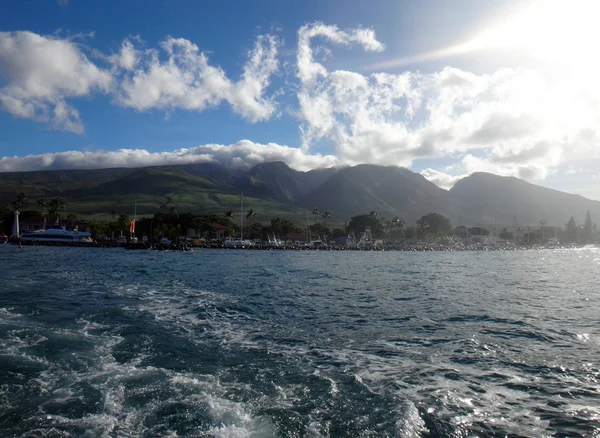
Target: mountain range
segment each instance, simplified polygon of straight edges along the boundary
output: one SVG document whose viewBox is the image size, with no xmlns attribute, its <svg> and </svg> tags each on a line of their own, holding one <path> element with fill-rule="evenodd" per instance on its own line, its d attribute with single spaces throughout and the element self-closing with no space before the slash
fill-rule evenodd
<svg viewBox="0 0 600 438">
<path fill-rule="evenodd" d="M 174 205 L 181 211 L 221 214 L 227 210 L 238 212 L 240 208 L 240 193 L 244 194 L 245 209 L 252 208 L 256 213 L 256 220 L 267 221 L 276 214 L 298 223 L 310 216 L 314 207 L 331 213 L 331 222 L 341 223 L 355 215 L 375 211 L 381 217 L 401 216 L 409 225 L 425 214 L 435 212 L 444 214 L 455 224 L 512 226 L 515 220 L 519 225 L 534 225 L 545 219 L 550 225 L 564 225 L 572 215 L 581 224 L 588 209 L 593 219 L 600 216 L 600 202 L 532 184 L 517 178 L 499 176 L 487 173 L 475 173 L 459 181 L 449 190 L 442 189 L 420 175 L 405 168 L 388 166 L 362 165 L 351 167 L 318 169 L 305 172 L 293 170 L 283 162 L 271 162 L 257 165 L 246 171 L 232 170 L 213 163 L 203 163 L 169 166 L 88 170 L 58 170 L 0 173 L 0 204 L 10 204 L 19 192 L 24 192 L 28 200 L 27 208 L 36 209 L 38 198 L 64 197 L 68 205 L 67 212 L 87 216 L 108 216 L 112 210 L 132 215 L 135 203 L 139 215 L 165 211 Z"/>
</svg>

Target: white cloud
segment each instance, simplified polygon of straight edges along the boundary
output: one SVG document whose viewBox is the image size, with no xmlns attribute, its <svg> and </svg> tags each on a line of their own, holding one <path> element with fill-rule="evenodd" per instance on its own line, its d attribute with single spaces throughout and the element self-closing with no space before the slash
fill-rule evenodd
<svg viewBox="0 0 600 438">
<path fill-rule="evenodd" d="M 478 171 L 485 171 L 531 179 L 543 179 L 559 164 L 586 156 L 598 156 L 600 140 L 596 127 L 600 121 L 600 94 L 594 84 L 574 78 L 547 75 L 537 71 L 505 68 L 489 74 L 477 74 L 449 67 L 433 73 L 405 72 L 398 74 L 376 73 L 366 75 L 353 71 L 327 69 L 324 63 L 313 60 L 312 39 L 318 36 L 337 44 L 361 43 L 366 50 L 381 49 L 371 32 L 366 40 L 353 37 L 353 31 L 341 32 L 334 27 L 316 24 L 299 29 L 298 76 L 301 86 L 297 93 L 304 151 L 309 151 L 316 142 L 324 141 L 332 145 L 333 152 L 341 162 L 348 164 L 367 163 L 410 166 L 415 159 L 445 157 L 457 163 L 451 169 L 456 176 Z M 454 176 L 443 177 L 429 169 L 428 177 L 448 186 Z"/>
<path fill-rule="evenodd" d="M 316 23 L 302 26 L 298 32 L 298 51 L 297 55 L 298 69 L 298 77 L 302 83 L 310 83 L 318 78 L 327 76 L 327 70 L 320 64 L 313 60 L 313 51 L 311 47 L 311 39 L 318 37 L 322 37 L 334 43 L 342 45 L 348 45 L 351 43 L 359 43 L 366 51 L 383 51 L 384 45 L 376 39 L 374 31 L 370 29 L 365 29 L 359 28 L 348 32 L 339 30 L 337 26 L 332 25 L 328 25 L 318 22 Z"/>
<path fill-rule="evenodd" d="M 600 92 L 591 70 L 569 77 L 539 71 L 510 68 L 479 74 L 451 67 L 428 73 L 412 71 L 364 74 L 360 71 L 328 68 L 329 59 L 341 48 L 357 47 L 366 52 L 379 52 L 385 49 L 371 29 L 340 29 L 336 26 L 314 23 L 299 28 L 294 79 L 285 76 L 286 91 L 296 94 L 295 116 L 299 121 L 302 135 L 299 149 L 275 145 L 259 145 L 246 141 L 227 146 L 211 145 L 157 154 L 136 150 L 55 154 L 19 159 L 8 158 L 0 161 L 0 169 L 58 166 L 81 166 L 146 165 L 203 159 L 235 164 L 260 162 L 280 159 L 297 168 L 366 163 L 410 166 L 419 158 L 444 158 L 444 169 L 425 169 L 423 175 L 445 187 L 461 176 L 477 171 L 484 171 L 536 180 L 547 178 L 560 168 L 574 162 L 600 158 Z M 95 92 L 111 94 L 115 104 L 140 111 L 181 109 L 191 111 L 202 111 L 225 103 L 248 122 L 269 120 L 277 112 L 277 103 L 269 90 L 273 76 L 279 72 L 279 39 L 269 35 L 258 37 L 237 80 L 230 77 L 190 40 L 167 37 L 158 48 L 145 48 L 139 38 L 125 39 L 115 54 L 95 53 L 98 66 L 88 59 L 81 48 L 71 39 L 37 35 L 29 32 L 0 33 L 0 106 L 15 116 L 44 122 L 57 129 L 83 132 L 79 111 L 71 104 L 71 99 L 90 96 Z M 323 156 L 311 153 L 316 144 L 331 145 L 331 155 Z"/>
<path fill-rule="evenodd" d="M 198 111 L 217 106 L 224 101 L 229 103 L 234 111 L 250 122 L 256 122 L 269 119 L 275 111 L 276 106 L 272 99 L 264 95 L 271 78 L 278 69 L 277 53 L 279 42 L 275 37 L 269 35 L 259 36 L 249 55 L 240 80 L 236 82 L 231 81 L 220 67 L 210 65 L 208 56 L 189 40 L 169 37 L 160 44 L 162 50 L 166 55 L 166 59 L 161 59 L 160 52 L 153 49 L 143 51 L 136 49 L 129 40 L 124 41 L 119 54 L 112 57 L 112 61 L 124 71 L 115 100 L 121 105 L 143 111 L 151 109 L 181 109 Z"/>
<path fill-rule="evenodd" d="M 95 90 L 107 92 L 111 86 L 112 78 L 109 72 L 98 67 L 89 60 L 74 41 L 47 36 L 42 36 L 29 32 L 0 32 L 0 78 L 5 79 L 6 85 L 0 89 L 0 103 L 4 109 L 14 116 L 52 124 L 52 128 L 79 133 L 84 132 L 78 111 L 67 103 L 65 99 L 89 96 Z"/>
<path fill-rule="evenodd" d="M 446 189 L 450 189 L 457 181 L 469 175 L 466 174 L 460 175 L 451 175 L 442 171 L 440 171 L 430 168 L 428 168 L 421 171 L 420 174 L 430 181 L 442 188 Z"/>
<path fill-rule="evenodd" d="M 115 103 L 142 111 L 153 109 L 169 110 L 180 109 L 199 111 L 228 102 L 234 111 L 250 122 L 265 121 L 275 113 L 276 105 L 272 97 L 265 95 L 272 76 L 278 69 L 278 39 L 269 35 L 259 36 L 244 65 L 241 77 L 237 82 L 230 80 L 221 68 L 210 65 L 206 54 L 189 40 L 169 37 L 160 44 L 161 50 L 136 48 L 135 44 L 140 42 L 138 38 L 124 39 L 118 53 L 107 56 L 94 50 L 95 58 L 107 64 L 105 69 L 90 61 L 82 49 L 73 39 L 39 35 L 31 32 L 0 32 L 0 78 L 5 84 L 0 90 L 0 106 L 14 116 L 49 124 L 54 129 L 82 133 L 84 129 L 78 110 L 66 101 L 70 99 L 90 96 L 95 92 L 114 94 Z"/>
<path fill-rule="evenodd" d="M 113 151 L 72 151 L 34 155 L 22 157 L 3 157 L 0 161 L 0 172 L 63 169 L 92 169 L 126 167 L 130 168 L 148 166 L 211 162 L 234 168 L 249 168 L 262 162 L 282 161 L 298 170 L 308 170 L 320 167 L 330 167 L 338 164 L 338 160 L 334 156 L 316 154 L 308 155 L 303 153 L 300 149 L 271 143 L 267 144 L 258 144 L 246 139 L 230 145 L 209 144 L 190 148 L 183 148 L 166 152 L 151 152 L 141 149 L 124 149 Z"/>
<path fill-rule="evenodd" d="M 117 67 L 126 71 L 133 71 L 136 66 L 140 60 L 141 54 L 134 46 L 130 39 L 125 39 L 122 43 L 121 48 L 118 54 L 112 55 L 106 58 Z"/>
</svg>

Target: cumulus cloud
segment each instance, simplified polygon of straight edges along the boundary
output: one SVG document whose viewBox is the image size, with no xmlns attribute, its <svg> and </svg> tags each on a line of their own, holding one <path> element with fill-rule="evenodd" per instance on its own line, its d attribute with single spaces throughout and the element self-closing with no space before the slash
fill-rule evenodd
<svg viewBox="0 0 600 438">
<path fill-rule="evenodd" d="M 210 144 L 164 152 L 152 152 L 142 149 L 124 149 L 113 151 L 71 151 L 56 153 L 50 153 L 20 157 L 4 157 L 0 159 L 0 172 L 67 169 L 92 169 L 126 167 L 133 168 L 137 167 L 210 162 L 233 168 L 249 168 L 262 162 L 282 161 L 298 170 L 308 170 L 319 167 L 329 167 L 339 164 L 335 156 L 318 154 L 306 155 L 300 149 L 272 143 L 264 144 L 255 143 L 248 140 L 243 140 L 230 145 Z"/>
<path fill-rule="evenodd" d="M 0 89 L 0 103 L 3 109 L 16 117 L 26 118 L 41 122 L 50 123 L 53 128 L 78 133 L 84 132 L 78 110 L 67 103 L 65 99 L 89 96 L 94 91 L 107 92 L 110 88 L 112 81 L 110 73 L 91 62 L 73 40 L 42 36 L 29 32 L 0 32 L 0 79 L 5 79 L 6 85 Z"/>
<path fill-rule="evenodd" d="M 565 161 L 598 154 L 599 137 L 595 129 L 600 119 L 600 94 L 585 81 L 579 83 L 571 78 L 552 77 L 537 71 L 506 68 L 487 74 L 477 74 L 450 67 L 431 73 L 405 71 L 399 74 L 375 73 L 367 75 L 354 71 L 328 70 L 324 61 L 319 62 L 314 60 L 313 39 L 319 37 L 338 45 L 361 44 L 366 51 L 382 50 L 372 31 L 357 39 L 353 31 L 340 32 L 337 28 L 319 23 L 302 27 L 299 31 L 297 78 L 300 82 L 298 98 L 303 147 L 308 152 L 316 142 L 328 142 L 340 161 L 348 164 L 369 163 L 411 166 L 415 159 L 447 157 L 456 163 L 448 173 L 429 169 L 423 174 L 447 187 L 457 177 L 476 171 L 487 171 L 529 179 L 544 179 L 551 169 Z"/>
<path fill-rule="evenodd" d="M 451 175 L 442 171 L 437 170 L 430 168 L 428 168 L 421 171 L 420 174 L 430 181 L 442 188 L 446 189 L 450 189 L 457 181 L 469 175 L 466 174 L 460 175 Z"/>
<path fill-rule="evenodd" d="M 119 52 L 108 56 L 94 50 L 98 65 L 90 60 L 74 39 L 40 35 L 24 31 L 20 32 L 0 32 L 0 84 L 5 84 L 0 90 L 0 106 L 14 116 L 50 124 L 53 129 L 82 133 L 84 129 L 78 110 L 69 103 L 70 99 L 90 96 L 95 92 L 112 94 L 117 104 L 141 111 L 152 109 L 168 110 L 179 109 L 201 111 L 227 101 L 235 112 L 250 122 L 264 121 L 270 118 L 276 110 L 274 99 L 266 94 L 272 76 L 278 69 L 277 53 L 280 42 L 275 36 L 260 35 L 249 53 L 239 81 L 231 81 L 220 67 L 209 65 L 208 56 L 189 40 L 169 37 L 160 43 L 161 50 L 136 47 L 142 44 L 138 37 L 123 40 Z"/>
<path fill-rule="evenodd" d="M 460 177 L 478 170 L 536 180 L 546 178 L 556 169 L 571 162 L 600 158 L 600 89 L 589 79 L 595 76 L 586 71 L 582 78 L 508 67 L 480 75 L 450 66 L 427 74 L 417 71 L 363 73 L 360 69 L 330 69 L 327 61 L 345 49 L 363 50 L 366 64 L 370 53 L 386 49 L 371 28 L 344 29 L 321 23 L 312 23 L 299 28 L 294 78 L 286 77 L 287 92 L 296 96 L 293 114 L 299 122 L 301 135 L 298 148 L 244 141 L 231 145 L 208 145 L 162 153 L 151 153 L 141 150 L 124 150 L 112 152 L 72 152 L 24 158 L 5 158 L 0 163 L 1 170 L 64 166 L 131 166 L 206 160 L 233 164 L 280 160 L 300 169 L 336 164 L 349 165 L 364 163 L 411 166 L 416 159 L 444 157 L 444 169 L 424 169 L 424 176 L 446 188 Z M 95 93 L 108 93 L 115 104 L 142 112 L 154 109 L 201 111 L 224 104 L 249 122 L 266 121 L 277 113 L 277 103 L 269 90 L 274 75 L 278 74 L 280 41 L 274 36 L 260 35 L 247 55 L 240 77 L 234 80 L 190 40 L 168 37 L 156 48 L 147 48 L 138 37 L 125 39 L 116 52 L 108 55 L 95 52 L 96 66 L 72 39 L 36 35 L 29 32 L 4 32 L 0 37 L 0 106 L 15 116 L 48 123 L 55 128 L 76 132 L 84 131 L 80 116 L 70 100 Z M 325 155 L 312 153 L 316 146 L 332 148 Z"/>
<path fill-rule="evenodd" d="M 120 80 L 116 100 L 120 105 L 142 111 L 153 109 L 181 109 L 198 111 L 217 106 L 222 102 L 228 102 L 234 111 L 250 122 L 256 122 L 270 119 L 276 108 L 274 101 L 265 95 L 265 90 L 269 86 L 271 77 L 278 69 L 277 55 L 279 43 L 274 36 L 264 35 L 258 37 L 253 49 L 250 51 L 240 80 L 236 82 L 229 79 L 220 67 L 210 65 L 208 56 L 189 40 L 169 37 L 159 44 L 167 59 L 161 59 L 160 51 L 152 49 L 146 50 L 136 49 L 130 40 L 124 41 L 119 54 L 112 57 L 113 62 L 124 72 Z"/>
<path fill-rule="evenodd" d="M 138 63 L 141 56 L 140 51 L 135 48 L 130 38 L 128 38 L 123 41 L 120 49 L 118 53 L 108 56 L 107 59 L 115 66 L 125 71 L 133 71 Z"/>
<path fill-rule="evenodd" d="M 297 55 L 298 69 L 298 77 L 302 83 L 311 83 L 319 77 L 327 77 L 327 71 L 324 66 L 318 63 L 313 60 L 313 51 L 311 47 L 311 40 L 317 37 L 321 37 L 331 42 L 342 45 L 349 45 L 352 43 L 361 44 L 366 51 L 380 51 L 384 50 L 384 45 L 376 39 L 375 32 L 370 29 L 363 29 L 361 28 L 348 31 L 340 30 L 336 25 L 326 25 L 320 22 L 302 26 L 298 32 L 298 51 Z"/>
</svg>

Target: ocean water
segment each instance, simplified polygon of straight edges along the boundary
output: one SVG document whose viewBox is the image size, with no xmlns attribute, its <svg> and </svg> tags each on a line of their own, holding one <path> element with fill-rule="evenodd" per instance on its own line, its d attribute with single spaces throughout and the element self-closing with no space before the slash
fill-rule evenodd
<svg viewBox="0 0 600 438">
<path fill-rule="evenodd" d="M 493 252 L 308 252 L 205 250 L 181 253 L 74 248 L 17 247 L 0 246 L 0 437 L 379 437 L 600 436 L 600 249 Z"/>
</svg>

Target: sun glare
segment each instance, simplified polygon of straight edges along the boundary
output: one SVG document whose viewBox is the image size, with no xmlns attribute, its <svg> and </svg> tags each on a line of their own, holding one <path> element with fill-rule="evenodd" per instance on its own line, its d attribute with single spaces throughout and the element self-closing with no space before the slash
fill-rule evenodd
<svg viewBox="0 0 600 438">
<path fill-rule="evenodd" d="M 570 69 L 592 68 L 596 70 L 600 65 L 597 54 L 597 43 L 600 39 L 600 27 L 597 20 L 600 15 L 600 0 L 538 0 L 526 6 L 513 17 L 489 25 L 466 44 L 462 45 L 463 50 L 509 49 L 522 52 L 543 62 Z"/>
</svg>

